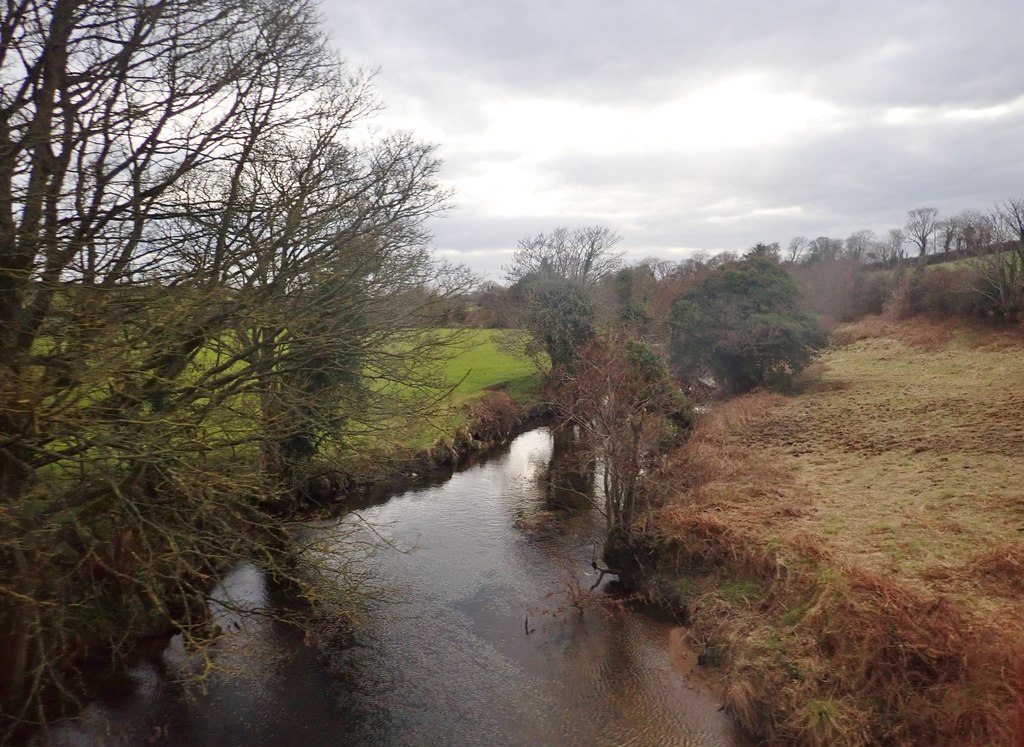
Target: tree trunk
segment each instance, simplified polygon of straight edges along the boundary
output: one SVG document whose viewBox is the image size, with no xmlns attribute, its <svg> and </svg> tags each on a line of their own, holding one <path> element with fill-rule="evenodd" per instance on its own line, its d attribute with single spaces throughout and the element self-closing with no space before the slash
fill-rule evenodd
<svg viewBox="0 0 1024 747">
<path fill-rule="evenodd" d="M 0 683 L 0 712 L 11 714 L 19 712 L 24 705 L 29 668 L 29 653 L 31 644 L 32 612 L 27 602 L 5 600 L 3 618 L 11 621 L 9 630 L 4 631 L 3 642 L 0 646 L 0 671 L 5 673 Z M 30 578 L 29 564 L 21 548 L 14 548 L 12 552 L 15 572 L 22 578 Z"/>
</svg>

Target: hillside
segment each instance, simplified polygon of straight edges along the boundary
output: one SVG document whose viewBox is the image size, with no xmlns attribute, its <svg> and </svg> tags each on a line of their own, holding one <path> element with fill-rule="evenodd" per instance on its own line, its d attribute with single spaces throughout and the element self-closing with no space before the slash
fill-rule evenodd
<svg viewBox="0 0 1024 747">
<path fill-rule="evenodd" d="M 688 609 L 697 639 L 710 653 L 704 659 L 723 662 L 728 698 L 739 719 L 755 732 L 818 744 L 1012 744 L 1019 703 L 1020 647 L 1024 626 L 1024 348 L 1019 333 L 974 332 L 929 322 L 891 323 L 875 318 L 838 330 L 834 344 L 795 396 L 757 393 L 716 406 L 677 460 L 688 489 L 663 509 L 656 525 L 663 576 L 669 572 L 664 559 L 673 557 L 675 577 L 659 582 Z"/>
</svg>

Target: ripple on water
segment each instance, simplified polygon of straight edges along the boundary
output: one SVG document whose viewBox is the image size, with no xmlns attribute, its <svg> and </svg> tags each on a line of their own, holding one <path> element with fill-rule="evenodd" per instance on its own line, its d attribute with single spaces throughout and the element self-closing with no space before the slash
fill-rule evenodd
<svg viewBox="0 0 1024 747">
<path fill-rule="evenodd" d="M 736 744 L 730 726 L 709 694 L 682 677 L 669 652 L 670 626 L 618 605 L 592 604 L 581 613 L 567 603 L 566 589 L 575 582 L 590 586 L 589 567 L 602 526 L 601 516 L 579 504 L 570 508 L 552 501 L 541 479 L 552 472 L 552 439 L 547 429 L 538 429 L 517 438 L 503 454 L 460 473 L 443 485 L 406 492 L 361 513 L 403 552 L 379 551 L 370 561 L 387 594 L 345 646 L 329 638 L 310 644 L 294 632 L 261 618 L 243 621 L 225 617 L 238 628 L 217 654 L 226 674 L 212 676 L 206 694 L 189 700 L 159 666 L 140 667 L 145 685 L 125 702 L 92 705 L 80 723 L 60 729 L 57 740 L 69 744 L 100 744 L 104 734 L 125 736 L 126 742 L 202 745 L 507 745 L 707 747 Z M 264 581 L 256 568 L 244 565 L 224 581 L 234 597 L 265 604 Z M 351 536 L 344 523 L 320 530 L 327 540 Z"/>
</svg>

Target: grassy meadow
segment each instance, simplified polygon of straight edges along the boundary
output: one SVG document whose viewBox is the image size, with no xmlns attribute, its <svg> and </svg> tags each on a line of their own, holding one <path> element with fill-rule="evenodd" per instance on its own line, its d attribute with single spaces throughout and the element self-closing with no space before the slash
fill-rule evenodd
<svg viewBox="0 0 1024 747">
<path fill-rule="evenodd" d="M 676 466 L 688 489 L 656 516 L 656 531 L 685 574 L 663 582 L 690 611 L 695 638 L 723 668 L 727 702 L 750 731 L 811 744 L 1013 744 L 1022 705 L 1014 691 L 1024 671 L 1024 344 L 1019 331 L 998 333 L 918 320 L 897 323 L 871 318 L 836 331 L 833 344 L 793 396 L 757 392 L 714 406 L 680 454 Z"/>
<path fill-rule="evenodd" d="M 518 333 L 491 329 L 461 329 L 457 330 L 438 330 L 432 333 L 450 338 L 450 345 L 445 355 L 423 361 L 422 365 L 432 369 L 422 372 L 437 381 L 437 387 L 429 392 L 409 392 L 410 403 L 417 396 L 427 395 L 434 400 L 429 417 L 398 415 L 379 424 L 368 423 L 369 431 L 365 436 L 352 438 L 362 449 L 374 453 L 423 449 L 439 440 L 449 439 L 459 428 L 468 425 L 472 406 L 492 392 L 503 392 L 520 404 L 524 404 L 536 394 L 541 381 L 541 372 L 533 360 L 507 343 Z"/>
<path fill-rule="evenodd" d="M 478 329 L 460 331 L 450 354 L 439 365 L 440 380 L 448 387 L 440 414 L 408 436 L 405 446 L 418 447 L 425 446 L 437 439 L 447 437 L 468 421 L 468 408 L 489 392 L 502 391 L 521 404 L 537 393 L 542 373 L 532 359 L 502 343 L 508 333 L 502 330 Z M 440 334 L 451 334 L 449 330 Z"/>
<path fill-rule="evenodd" d="M 524 400 L 536 392 L 540 379 L 540 371 L 530 358 L 520 353 L 510 351 L 507 346 L 502 345 L 502 337 L 507 332 L 491 329 L 470 330 L 465 340 L 460 342 L 443 365 L 443 376 L 454 389 L 451 394 L 452 404 L 458 405 L 479 397 L 486 391 L 500 389 L 505 391 L 516 400 Z"/>
<path fill-rule="evenodd" d="M 345 467 L 354 459 L 360 471 L 374 471 L 361 462 L 374 463 L 393 455 L 426 448 L 440 439 L 449 439 L 455 431 L 469 423 L 471 406 L 491 392 L 504 391 L 517 403 L 524 404 L 536 393 L 542 374 L 532 359 L 502 341 L 513 332 L 489 329 L 441 329 L 426 333 L 444 337 L 448 347 L 433 350 L 420 362 L 417 376 L 435 383 L 432 388 L 414 390 L 403 384 L 387 381 L 373 385 L 389 387 L 387 394 L 373 410 L 361 414 L 347 425 L 348 430 L 342 448 L 323 455 L 324 464 Z M 228 397 L 198 431 L 187 434 L 212 445 L 213 458 L 252 460 L 260 456 L 253 428 L 260 418 L 258 397 L 250 392 Z M 58 479 L 63 475 L 77 476 L 95 457 L 89 452 L 84 463 L 74 459 L 59 459 L 41 471 L 43 475 Z M 196 380 L 221 363 L 215 346 L 210 346 L 200 352 L 187 375 Z M 66 405 L 72 415 L 108 396 L 113 386 L 110 381 L 102 380 L 79 401 Z M 72 442 L 57 441 L 54 450 L 70 446 Z M 237 362 L 231 368 L 241 368 L 244 364 Z"/>
</svg>

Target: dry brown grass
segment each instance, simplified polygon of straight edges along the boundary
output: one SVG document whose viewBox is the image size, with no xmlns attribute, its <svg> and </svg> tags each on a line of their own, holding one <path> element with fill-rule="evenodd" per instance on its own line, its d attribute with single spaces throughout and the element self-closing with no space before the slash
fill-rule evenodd
<svg viewBox="0 0 1024 747">
<path fill-rule="evenodd" d="M 702 594 L 691 595 L 690 613 L 702 637 L 727 645 L 728 701 L 741 722 L 773 739 L 812 744 L 1015 744 L 1019 714 L 1024 609 L 1024 347 L 1012 334 L 957 330 L 925 321 L 899 324 L 875 317 L 834 334 L 842 344 L 825 355 L 820 377 L 793 398 L 761 393 L 724 403 L 703 421 L 673 466 L 688 476 L 686 493 L 658 517 L 662 560 L 705 576 Z M 722 570 L 759 579 L 764 588 L 755 605 L 732 605 L 714 591 L 722 585 Z"/>
<path fill-rule="evenodd" d="M 989 591 L 997 594 L 1001 593 L 1012 600 L 1024 597 L 1024 542 L 1017 541 L 1003 544 L 979 554 L 967 568 L 970 574 L 985 581 Z"/>
<path fill-rule="evenodd" d="M 840 326 L 830 332 L 830 340 L 834 348 L 844 346 L 863 339 L 886 337 L 899 340 L 909 345 L 929 350 L 935 350 L 953 345 L 971 349 L 1020 350 L 1024 342 L 1024 329 L 1021 325 L 1011 326 L 993 326 L 978 320 L 941 320 L 922 317 L 905 320 L 897 320 L 885 315 L 869 315 L 853 323 Z"/>
</svg>

